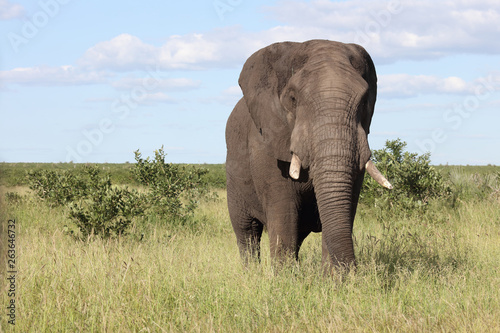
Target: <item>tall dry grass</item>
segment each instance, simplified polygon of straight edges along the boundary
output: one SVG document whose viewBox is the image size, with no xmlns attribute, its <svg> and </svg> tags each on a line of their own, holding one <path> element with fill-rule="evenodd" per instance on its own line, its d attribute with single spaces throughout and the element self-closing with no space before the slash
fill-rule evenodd
<svg viewBox="0 0 500 333">
<path fill-rule="evenodd" d="M 219 192 L 220 200 L 203 203 L 196 214 L 196 223 L 189 228 L 169 226 L 167 221 L 154 220 L 136 221 L 130 236 L 117 239 L 84 241 L 75 239 L 67 232 L 71 227 L 62 209 L 51 209 L 31 198 L 4 206 L 2 219 L 15 218 L 17 222 L 17 251 L 18 259 L 16 332 L 37 331 L 176 332 L 288 332 L 292 331 L 315 332 L 400 332 L 444 331 L 449 332 L 499 332 L 500 326 L 500 203 L 494 200 L 463 202 L 454 209 L 437 206 L 427 215 L 418 217 L 390 217 L 384 220 L 372 212 L 372 208 L 361 206 L 355 224 L 356 251 L 358 262 L 357 271 L 344 276 L 324 277 L 321 272 L 321 235 L 311 235 L 305 242 L 300 254 L 300 262 L 277 270 L 270 264 L 268 240 L 264 236 L 262 262 L 242 267 L 227 212 L 224 190 Z M 4 309 L 8 301 L 6 287 L 1 283 L 0 303 Z M 13 329 L 2 315 L 1 325 L 4 331 Z"/>
</svg>

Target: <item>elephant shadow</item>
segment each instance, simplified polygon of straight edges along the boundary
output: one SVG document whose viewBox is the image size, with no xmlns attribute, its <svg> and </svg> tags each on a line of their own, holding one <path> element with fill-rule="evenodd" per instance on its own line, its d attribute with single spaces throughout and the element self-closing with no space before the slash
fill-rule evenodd
<svg viewBox="0 0 500 333">
<path fill-rule="evenodd" d="M 291 178 L 289 174 L 290 164 L 292 163 L 280 160 L 277 160 L 277 166 L 278 168 L 281 172 L 283 178 Z M 309 169 L 307 168 L 308 169 L 303 169 L 301 170 L 299 178 L 295 181 L 300 183 L 304 183 L 309 181 Z"/>
</svg>

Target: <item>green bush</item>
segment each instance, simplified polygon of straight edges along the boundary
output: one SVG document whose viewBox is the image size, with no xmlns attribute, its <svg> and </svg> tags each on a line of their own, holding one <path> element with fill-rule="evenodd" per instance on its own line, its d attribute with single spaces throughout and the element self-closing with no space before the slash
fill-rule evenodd
<svg viewBox="0 0 500 333">
<path fill-rule="evenodd" d="M 134 217 L 144 213 L 143 202 L 143 195 L 139 194 L 138 191 L 113 187 L 109 175 L 101 176 L 99 169 L 95 166 L 90 166 L 86 168 L 87 178 L 84 182 L 86 190 L 86 195 L 81 197 L 77 200 L 70 203 L 69 208 L 69 215 L 81 232 L 83 237 L 87 237 L 94 234 L 105 238 L 125 234 Z"/>
<path fill-rule="evenodd" d="M 142 158 L 142 154 L 138 151 L 135 152 L 135 157 L 136 163 L 132 172 L 137 180 L 148 189 L 147 193 L 145 197 L 146 209 L 163 217 L 173 222 L 179 222 L 184 223 L 191 219 L 201 197 L 208 193 L 208 185 L 203 176 L 209 173 L 207 169 L 191 167 L 187 167 L 165 162 L 165 154 L 163 148 L 155 151 L 155 156 L 153 160 Z"/>
<path fill-rule="evenodd" d="M 52 206 L 59 206 L 67 204 L 87 195 L 87 184 L 82 178 L 67 170 L 58 171 L 52 170 L 29 170 L 27 174 L 28 185 L 30 189 L 34 191 L 37 196 Z"/>
<path fill-rule="evenodd" d="M 423 212 L 431 199 L 446 196 L 450 194 L 450 189 L 447 185 L 438 171 L 430 165 L 430 154 L 419 155 L 416 153 L 410 153 L 405 150 L 407 144 L 399 139 L 391 141 L 386 141 L 385 148 L 372 151 L 372 159 L 375 163 L 380 171 L 387 177 L 394 187 L 391 191 L 383 188 L 366 173 L 361 194 L 361 202 L 369 205 L 373 205 L 385 211 L 392 210 L 401 211 L 406 213 L 411 212 Z"/>
<path fill-rule="evenodd" d="M 133 220 L 136 216 L 152 215 L 167 223 L 184 225 L 193 219 L 194 211 L 197 207 L 200 199 L 209 197 L 207 173 L 208 169 L 183 166 L 165 163 L 165 154 L 163 148 L 156 151 L 154 159 L 143 159 L 139 151 L 135 152 L 136 163 L 132 168 L 128 178 L 133 179 L 145 187 L 144 191 L 131 190 L 113 185 L 109 174 L 102 175 L 99 166 L 86 166 L 78 170 L 32 170 L 27 173 L 28 184 L 38 197 L 52 206 L 62 206 L 68 209 L 69 217 L 76 225 L 84 238 L 94 234 L 104 238 L 125 234 Z"/>
</svg>

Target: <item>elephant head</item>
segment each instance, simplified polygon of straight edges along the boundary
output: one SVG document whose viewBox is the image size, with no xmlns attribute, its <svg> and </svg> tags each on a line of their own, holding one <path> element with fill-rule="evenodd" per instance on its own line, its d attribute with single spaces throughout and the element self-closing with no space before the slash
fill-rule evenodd
<svg viewBox="0 0 500 333">
<path fill-rule="evenodd" d="M 391 189 L 390 183 L 383 177 L 370 160 L 371 154 L 367 138 L 376 100 L 377 80 L 374 64 L 366 51 L 359 45 L 320 40 L 314 40 L 304 43 L 276 43 L 253 54 L 244 65 L 239 80 L 250 115 L 266 146 L 269 154 L 282 161 L 290 162 L 289 175 L 298 181 L 301 170 L 307 169 L 315 191 L 322 227 L 324 243 L 333 263 L 349 263 L 354 261 L 351 231 L 359 193 L 365 169 L 382 185 Z"/>
</svg>

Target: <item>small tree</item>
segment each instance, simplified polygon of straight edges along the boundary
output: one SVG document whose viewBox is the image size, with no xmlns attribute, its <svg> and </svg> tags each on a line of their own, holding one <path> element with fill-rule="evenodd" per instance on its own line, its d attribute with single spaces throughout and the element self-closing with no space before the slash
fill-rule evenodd
<svg viewBox="0 0 500 333">
<path fill-rule="evenodd" d="M 165 162 L 165 154 L 162 148 L 155 152 L 155 157 L 152 161 L 148 158 L 143 159 L 139 151 L 135 152 L 136 163 L 132 171 L 133 175 L 147 188 L 141 192 L 118 187 L 112 185 L 109 174 L 102 175 L 98 166 L 85 166 L 83 172 L 57 171 L 45 170 L 28 172 L 27 176 L 30 187 L 40 198 L 53 206 L 64 206 L 68 208 L 69 216 L 79 229 L 84 237 L 94 235 L 106 238 L 113 236 L 125 234 L 134 217 L 146 214 L 153 214 L 163 218 L 170 223 L 180 222 L 184 224 L 193 217 L 199 199 L 208 194 L 208 184 L 205 175 L 209 170 L 194 167 L 190 168 Z"/>
<path fill-rule="evenodd" d="M 131 223 L 134 217 L 143 213 L 143 196 L 134 190 L 120 189 L 112 186 L 109 175 L 101 176 L 98 168 L 94 166 L 85 167 L 88 179 L 86 181 L 87 195 L 70 204 L 69 216 L 75 223 L 85 238 L 94 234 L 105 238 L 124 234 Z"/>
<path fill-rule="evenodd" d="M 200 168 L 190 168 L 170 163 L 165 163 L 165 155 L 163 147 L 155 151 L 155 156 L 153 160 L 142 158 L 142 154 L 138 151 L 135 152 L 135 157 L 136 163 L 132 172 L 139 182 L 148 188 L 146 196 L 146 203 L 147 209 L 161 216 L 184 223 L 193 216 L 194 211 L 198 204 L 198 200 L 202 194 L 206 193 L 208 189 L 206 182 L 202 176 L 209 172 L 208 170 Z"/>
<path fill-rule="evenodd" d="M 77 176 L 69 171 L 65 170 L 61 171 L 47 170 L 29 170 L 27 174 L 28 185 L 30 189 L 34 191 L 37 196 L 52 206 L 61 206 L 87 195 L 87 188 L 86 183 L 82 178 Z"/>
</svg>

